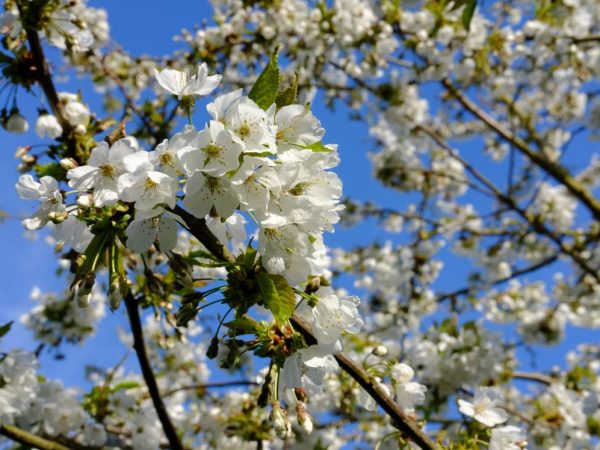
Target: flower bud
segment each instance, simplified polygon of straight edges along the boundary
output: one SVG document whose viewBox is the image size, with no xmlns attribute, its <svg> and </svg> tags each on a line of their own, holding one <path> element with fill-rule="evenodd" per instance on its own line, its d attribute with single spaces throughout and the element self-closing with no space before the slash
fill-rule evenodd
<svg viewBox="0 0 600 450">
<path fill-rule="evenodd" d="M 78 166 L 77 162 L 72 158 L 62 158 L 59 163 L 62 168 L 66 171 L 70 170 Z"/>
<path fill-rule="evenodd" d="M 15 158 L 17 159 L 21 158 L 25 155 L 30 151 L 32 147 L 29 145 L 25 145 L 27 146 L 21 146 L 17 147 L 15 154 Z"/>
<path fill-rule="evenodd" d="M 305 404 L 302 402 L 298 402 L 296 405 L 297 418 L 299 424 L 306 433 L 307 434 L 311 434 L 314 428 L 312 419 L 306 411 Z"/>
<path fill-rule="evenodd" d="M 276 435 L 281 439 L 286 439 L 288 436 L 289 427 L 286 413 L 282 409 L 278 401 L 272 402 L 272 409 L 269 417 L 271 421 L 275 431 Z"/>
<path fill-rule="evenodd" d="M 81 124 L 78 124 L 74 129 L 75 134 L 82 135 L 84 135 L 85 134 L 87 130 L 85 125 Z"/>
<path fill-rule="evenodd" d="M 378 357 L 384 357 L 388 355 L 388 349 L 383 345 L 378 345 L 380 346 L 376 346 L 372 351 L 372 354 Z"/>
<path fill-rule="evenodd" d="M 21 161 L 25 164 L 32 165 L 36 163 L 37 159 L 38 158 L 34 155 L 29 154 L 25 154 L 21 157 Z"/>
<path fill-rule="evenodd" d="M 79 196 L 78 197 L 76 202 L 78 207 L 81 209 L 87 209 L 91 207 L 92 203 L 92 197 L 91 195 L 86 193 Z"/>
<path fill-rule="evenodd" d="M 310 294 L 314 293 L 319 290 L 321 284 L 321 280 L 320 277 L 313 277 L 307 284 L 305 290 L 306 294 Z"/>
<path fill-rule="evenodd" d="M 54 223 L 57 224 L 62 222 L 67 219 L 69 215 L 68 212 L 64 211 L 52 211 L 48 213 L 48 219 Z"/>
<path fill-rule="evenodd" d="M 96 277 L 94 272 L 90 272 L 81 280 L 77 284 L 75 288 L 75 298 L 79 306 L 83 308 L 88 306 L 90 301 L 91 296 L 91 292 L 94 286 Z"/>
</svg>

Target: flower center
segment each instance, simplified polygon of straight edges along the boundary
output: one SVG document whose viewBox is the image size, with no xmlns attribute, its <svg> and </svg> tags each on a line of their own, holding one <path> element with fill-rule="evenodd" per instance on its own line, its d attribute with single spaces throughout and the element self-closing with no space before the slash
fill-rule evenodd
<svg viewBox="0 0 600 450">
<path fill-rule="evenodd" d="M 114 168 L 113 166 L 109 164 L 105 164 L 105 165 L 100 166 L 100 171 L 102 176 L 104 177 L 108 177 L 112 178 L 114 176 L 115 172 Z"/>
<path fill-rule="evenodd" d="M 149 177 L 146 177 L 145 181 L 144 182 L 144 189 L 145 191 L 152 190 L 157 189 L 155 188 L 159 185 Z"/>
<path fill-rule="evenodd" d="M 209 159 L 212 159 L 218 157 L 224 149 L 222 146 L 217 145 L 213 143 L 212 143 L 207 146 L 203 148 L 203 150 L 206 154 Z"/>
<path fill-rule="evenodd" d="M 158 158 L 159 164 L 163 166 L 172 166 L 173 160 L 173 155 L 170 153 L 162 153 Z"/>
</svg>

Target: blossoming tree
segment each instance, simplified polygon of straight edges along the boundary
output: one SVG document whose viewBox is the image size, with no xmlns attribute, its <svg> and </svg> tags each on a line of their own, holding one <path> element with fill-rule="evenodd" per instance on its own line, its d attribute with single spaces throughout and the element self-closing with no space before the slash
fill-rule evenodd
<svg viewBox="0 0 600 450">
<path fill-rule="evenodd" d="M 9 349 L 0 357 L 0 433 L 6 448 L 73 449 L 130 448 L 136 449 L 261 448 L 600 449 L 600 334 L 570 349 L 563 366 L 537 373 L 517 353 L 518 346 L 558 345 L 572 325 L 592 331 L 600 325 L 600 159 L 585 154 L 586 165 L 577 168 L 567 149 L 597 135 L 600 128 L 600 3 L 590 0 L 510 2 L 358 0 L 214 1 L 214 22 L 181 34 L 185 50 L 164 58 L 133 56 L 111 42 L 106 12 L 76 0 L 5 0 L 0 20 L 2 73 L 12 107 L 1 112 L 2 125 L 7 132 L 25 132 L 32 121 L 43 145 L 26 142 L 16 151 L 20 162 L 15 180 L 18 195 L 36 205 L 22 225 L 29 230 L 50 230 L 66 285 L 63 294 L 31 293 L 39 305 L 21 319 L 41 343 L 37 352 Z M 101 324 L 105 309 L 126 313 L 131 329 L 121 339 L 137 356 L 140 372 L 125 371 L 120 360 L 89 375 L 94 387 L 85 393 L 39 375 L 38 355 L 46 349 L 85 341 Z M 328 105 L 369 125 L 374 178 L 388 189 L 405 194 L 402 209 L 345 197 L 336 169 L 341 157 L 310 107 L 317 92 Z M 328 232 L 374 218 L 382 229 L 399 237 L 340 249 L 326 246 Z M 94 81 L 105 108 L 91 112 L 87 93 L 57 92 L 54 75 L 60 65 Z M 468 273 L 448 291 L 437 284 L 448 258 L 459 259 Z M 21 97 L 40 92 L 40 116 L 24 117 L 17 106 Z M 45 57 L 48 47 L 58 48 L 63 59 L 50 63 Z M 0 326 L 0 337 L 11 332 L 11 322 Z M 206 112 L 195 104 L 206 99 Z"/>
</svg>

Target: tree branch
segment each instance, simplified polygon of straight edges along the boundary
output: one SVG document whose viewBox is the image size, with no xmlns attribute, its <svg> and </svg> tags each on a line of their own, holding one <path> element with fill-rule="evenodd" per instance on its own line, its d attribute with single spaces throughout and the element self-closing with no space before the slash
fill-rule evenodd
<svg viewBox="0 0 600 450">
<path fill-rule="evenodd" d="M 385 391 L 377 381 L 362 367 L 342 352 L 332 354 L 342 369 L 350 375 L 377 403 L 390 417 L 394 425 L 408 436 L 423 449 L 430 450 L 436 450 L 438 447 L 398 405 Z M 291 320 L 294 328 L 302 334 L 309 345 L 317 344 L 317 340 L 312 333 L 310 326 L 306 321 L 297 315 L 294 315 Z"/>
<path fill-rule="evenodd" d="M 56 442 L 35 435 L 15 426 L 7 424 L 0 425 L 0 434 L 1 434 L 15 441 L 28 447 L 37 448 L 41 450 L 73 450 Z"/>
<path fill-rule="evenodd" d="M 147 355 L 144 342 L 143 331 L 138 308 L 138 302 L 129 291 L 125 298 L 125 304 L 130 323 L 134 341 L 133 346 L 135 350 L 139 361 L 143 376 L 154 405 L 156 412 L 161 423 L 166 437 L 172 449 L 173 450 L 182 450 L 184 449 L 176 430 L 169 416 L 159 391 L 158 386 Z"/>
<path fill-rule="evenodd" d="M 377 403 L 391 418 L 396 427 L 408 436 L 424 450 L 437 450 L 437 446 L 417 425 L 414 421 L 403 412 L 400 408 L 387 394 L 379 384 L 366 371 L 343 352 L 333 354 L 340 367 L 350 375 Z M 233 262 L 235 259 L 211 232 L 206 225 L 206 220 L 196 218 L 177 205 L 173 210 L 185 223 L 190 233 L 200 241 L 213 255 L 224 261 Z M 302 334 L 309 345 L 317 344 L 317 340 L 309 326 L 301 317 L 294 315 L 291 321 L 294 327 Z"/>
<path fill-rule="evenodd" d="M 542 154 L 534 151 L 526 142 L 506 128 L 499 122 L 484 111 L 470 99 L 459 91 L 448 79 L 443 79 L 442 83 L 449 93 L 470 112 L 483 122 L 493 131 L 510 143 L 518 150 L 525 155 L 535 164 L 557 181 L 565 186 L 570 193 L 577 198 L 588 207 L 595 219 L 600 221 L 600 201 L 575 178 L 569 172 L 566 168 L 559 164 L 551 161 Z"/>
<path fill-rule="evenodd" d="M 24 20 L 23 9 L 20 1 L 16 2 L 19 11 L 20 19 L 23 27 L 25 30 L 30 49 L 33 55 L 35 70 L 35 77 L 46 97 L 49 105 L 52 111 L 62 126 L 64 138 L 68 137 L 72 128 L 66 117 L 63 106 L 59 99 L 57 92 L 51 77 L 48 64 L 40 40 L 38 30 L 32 27 L 28 21 Z"/>
</svg>

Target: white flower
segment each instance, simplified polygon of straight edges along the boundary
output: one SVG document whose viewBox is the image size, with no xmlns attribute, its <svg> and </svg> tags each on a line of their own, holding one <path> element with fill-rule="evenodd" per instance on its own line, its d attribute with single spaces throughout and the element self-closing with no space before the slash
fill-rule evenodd
<svg viewBox="0 0 600 450">
<path fill-rule="evenodd" d="M 316 306 L 312 310 L 314 321 L 313 328 L 313 332 L 320 344 L 328 344 L 333 343 L 339 339 L 340 335 L 344 332 L 355 334 L 359 332 L 364 324 L 363 320 L 358 311 L 357 307 L 360 302 L 357 296 L 350 296 L 340 298 L 334 294 L 320 297 Z"/>
<path fill-rule="evenodd" d="M 135 138 L 129 137 L 116 141 L 109 150 L 108 143 L 102 142 L 96 147 L 92 149 L 88 164 L 69 170 L 67 177 L 72 188 L 82 190 L 93 189 L 94 204 L 98 207 L 114 205 L 118 200 L 118 177 L 127 172 L 132 172 L 144 165 L 151 171 L 152 166 L 148 161 L 148 154 L 144 152 L 138 152 L 138 145 Z M 132 155 L 136 157 L 126 159 Z M 140 154 L 139 158 L 136 153 Z"/>
<path fill-rule="evenodd" d="M 506 421 L 508 416 L 505 411 L 497 406 L 502 399 L 502 396 L 496 388 L 490 387 L 479 387 L 475 393 L 472 403 L 458 398 L 459 409 L 461 413 L 473 418 L 488 427 L 493 427 Z"/>
<path fill-rule="evenodd" d="M 295 144 L 300 146 L 304 146 L 319 142 L 325 133 L 319 122 L 305 105 L 287 105 L 278 110 L 275 116 L 274 120 L 277 127 L 277 141 L 284 141 L 279 144 Z"/>
<path fill-rule="evenodd" d="M 136 210 L 150 211 L 160 205 L 164 204 L 171 208 L 175 206 L 178 187 L 177 180 L 168 175 L 161 172 L 153 171 L 140 170 L 132 173 L 125 173 L 118 178 L 118 188 L 119 198 L 125 202 L 134 202 Z"/>
<path fill-rule="evenodd" d="M 47 136 L 52 139 L 54 139 L 62 135 L 63 130 L 62 127 L 55 116 L 50 114 L 43 114 L 39 116 L 36 122 L 35 129 L 37 135 L 41 138 Z"/>
<path fill-rule="evenodd" d="M 202 218 L 208 214 L 213 206 L 220 217 L 226 218 L 233 214 L 239 203 L 230 183 L 225 177 L 214 177 L 196 170 L 189 179 L 185 187 L 185 191 L 184 204 L 191 214 L 197 217 Z"/>
<path fill-rule="evenodd" d="M 64 109 L 65 115 L 69 123 L 74 127 L 87 124 L 91 115 L 88 107 L 81 103 L 77 95 L 69 93 L 63 92 L 58 94 L 60 99 L 64 104 Z"/>
<path fill-rule="evenodd" d="M 526 444 L 526 438 L 525 433 L 518 428 L 519 427 L 509 425 L 509 426 L 500 427 L 492 429 L 492 433 L 488 449 L 491 450 L 522 450 Z"/>
<path fill-rule="evenodd" d="M 178 155 L 185 170 L 189 173 L 200 170 L 214 176 L 221 176 L 232 170 L 237 169 L 239 165 L 239 156 L 243 149 L 243 145 L 235 135 L 225 129 L 224 125 L 220 122 L 214 121 L 210 121 L 209 125 L 198 134 L 193 146 L 188 146 L 179 151 Z"/>
<path fill-rule="evenodd" d="M 332 354 L 340 349 L 330 345 L 314 345 L 297 351 L 285 360 L 284 365 L 280 374 L 280 390 L 308 386 L 312 388 L 319 388 L 323 383 L 324 377 L 329 373 L 335 372 L 339 367 Z"/>
<path fill-rule="evenodd" d="M 72 215 L 70 215 L 62 222 L 61 222 L 54 227 L 53 236 L 57 242 L 61 242 L 68 246 L 72 247 L 76 252 L 83 253 L 92 239 L 93 235 L 86 224 Z"/>
<path fill-rule="evenodd" d="M 127 239 L 126 244 L 127 247 L 139 253 L 147 251 L 157 240 L 161 251 L 166 252 L 174 248 L 177 243 L 177 226 L 176 222 L 173 218 L 162 215 L 152 217 L 148 217 L 143 214 L 137 216 L 128 226 L 126 230 Z"/>
<path fill-rule="evenodd" d="M 412 381 L 414 376 L 414 372 L 412 368 L 406 364 L 402 363 L 397 363 L 391 369 L 391 377 L 394 384 L 396 395 L 396 400 L 400 407 L 408 411 L 414 411 L 415 405 L 419 405 L 424 403 L 425 399 L 426 386 L 420 384 Z"/>
<path fill-rule="evenodd" d="M 40 208 L 31 217 L 26 219 L 22 222 L 25 227 L 30 230 L 35 230 L 44 226 L 47 222 L 51 212 L 59 212 L 64 211 L 64 206 L 62 202 L 62 196 L 59 190 L 58 182 L 53 178 L 49 176 L 42 177 L 39 182 L 35 181 L 30 174 L 25 174 L 20 177 L 16 186 L 17 192 L 22 199 L 35 200 L 40 200 Z"/>
<path fill-rule="evenodd" d="M 241 91 L 236 91 L 225 96 L 218 97 L 214 103 L 207 105 L 207 109 L 215 121 L 219 121 L 225 124 L 227 129 L 231 130 L 245 145 L 244 152 L 269 153 L 274 153 L 278 150 L 275 143 L 276 133 L 276 127 L 270 123 L 269 113 L 260 108 L 256 103 L 247 97 L 240 95 Z"/>
<path fill-rule="evenodd" d="M 189 77 L 187 73 L 181 71 L 170 69 L 165 69 L 159 72 L 155 69 L 155 77 L 160 86 L 169 93 L 176 95 L 180 98 L 189 95 L 206 95 L 212 92 L 218 85 L 221 79 L 221 75 L 216 75 L 208 76 L 208 68 L 205 62 L 198 67 L 197 74 Z"/>
</svg>

